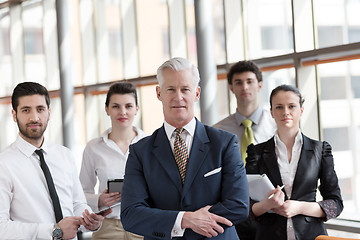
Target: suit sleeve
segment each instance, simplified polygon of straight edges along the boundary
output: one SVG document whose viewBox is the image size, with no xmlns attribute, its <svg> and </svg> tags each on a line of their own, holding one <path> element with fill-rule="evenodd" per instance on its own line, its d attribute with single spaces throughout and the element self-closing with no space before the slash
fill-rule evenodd
<svg viewBox="0 0 360 240">
<path fill-rule="evenodd" d="M 338 179 L 336 173 L 334 169 L 334 164 L 332 152 L 332 149 L 329 143 L 323 142 L 321 157 L 320 184 L 319 189 L 321 194 L 323 198 L 323 201 L 318 202 L 326 215 L 326 220 L 336 217 L 342 212 L 343 208 L 343 203 L 338 183 Z"/>
<path fill-rule="evenodd" d="M 245 169 L 235 135 L 230 139 L 230 140 L 224 151 L 222 158 L 222 181 L 221 198 L 219 202 L 215 204 L 210 208 L 210 212 L 226 218 L 236 224 L 243 221 L 248 217 L 249 209 L 249 195 L 248 186 Z"/>
<path fill-rule="evenodd" d="M 125 230 L 131 232 L 144 236 L 149 236 L 153 238 L 166 239 L 171 239 L 171 231 L 174 225 L 177 215 L 180 211 L 162 210 L 151 206 L 151 200 L 143 171 L 143 166 L 141 160 L 133 146 L 131 144 L 129 150 L 130 152 L 126 166 L 122 195 L 121 212 L 121 220 Z"/>
</svg>

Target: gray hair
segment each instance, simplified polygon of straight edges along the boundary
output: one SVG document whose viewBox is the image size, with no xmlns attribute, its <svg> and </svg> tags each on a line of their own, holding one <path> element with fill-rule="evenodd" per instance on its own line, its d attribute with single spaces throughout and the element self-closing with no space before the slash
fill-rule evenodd
<svg viewBox="0 0 360 240">
<path fill-rule="evenodd" d="M 186 59 L 184 58 L 176 57 L 168 60 L 161 65 L 157 70 L 157 79 L 160 87 L 162 86 L 164 82 L 163 75 L 163 71 L 166 69 L 170 69 L 176 71 L 181 71 L 188 70 L 188 69 L 192 70 L 193 76 L 193 81 L 195 86 L 199 86 L 200 77 L 199 72 L 196 66 Z"/>
</svg>

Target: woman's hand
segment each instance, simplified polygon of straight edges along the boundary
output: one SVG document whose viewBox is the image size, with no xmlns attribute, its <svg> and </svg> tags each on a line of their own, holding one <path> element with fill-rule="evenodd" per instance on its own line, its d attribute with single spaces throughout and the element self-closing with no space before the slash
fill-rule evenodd
<svg viewBox="0 0 360 240">
<path fill-rule="evenodd" d="M 292 200 L 286 200 L 282 206 L 272 210 L 276 213 L 287 218 L 290 218 L 300 214 L 307 216 L 318 217 L 318 218 L 325 217 L 325 214 L 318 203 L 314 202 L 308 202 Z"/>
<path fill-rule="evenodd" d="M 94 213 L 90 213 L 86 208 L 82 215 L 81 221 L 81 225 L 82 225 L 87 229 L 91 231 L 95 231 L 98 230 L 101 225 L 104 218 L 104 216 L 102 215 L 98 215 Z"/>
<path fill-rule="evenodd" d="M 290 218 L 299 214 L 298 211 L 299 210 L 300 210 L 301 203 L 299 201 L 291 200 L 286 200 L 283 205 L 277 208 L 273 209 L 274 212 L 278 214 L 287 218 Z"/>
<path fill-rule="evenodd" d="M 283 205 L 284 203 L 284 194 L 281 189 L 280 186 L 277 186 L 277 188 L 273 190 L 270 191 L 267 195 L 264 200 L 261 201 L 256 203 L 252 206 L 252 210 L 255 216 L 259 216 L 269 211 L 270 210 L 277 208 Z"/>
<path fill-rule="evenodd" d="M 285 196 L 283 192 L 281 187 L 280 186 L 276 186 L 278 187 L 268 193 L 266 197 L 263 201 L 267 202 L 265 203 L 271 208 L 269 209 L 277 208 L 283 205 L 284 204 L 284 200 Z"/>
<path fill-rule="evenodd" d="M 121 193 L 117 192 L 108 193 L 108 189 L 106 188 L 101 194 L 99 197 L 98 203 L 98 207 L 99 209 L 105 206 L 111 206 L 116 203 L 120 201 L 121 199 Z"/>
</svg>

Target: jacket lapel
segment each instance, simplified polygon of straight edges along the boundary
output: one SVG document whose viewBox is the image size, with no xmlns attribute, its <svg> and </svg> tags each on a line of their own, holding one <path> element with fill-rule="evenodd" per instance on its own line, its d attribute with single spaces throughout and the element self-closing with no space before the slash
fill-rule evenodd
<svg viewBox="0 0 360 240">
<path fill-rule="evenodd" d="M 271 182 L 273 183 L 274 187 L 283 185 L 280 172 L 278 165 L 277 158 L 275 151 L 275 146 L 274 137 L 267 141 L 266 143 L 263 151 L 263 155 L 262 159 L 264 160 L 264 164 L 268 170 L 266 171 Z"/>
<path fill-rule="evenodd" d="M 182 190 L 182 184 L 178 168 L 176 163 L 174 157 L 170 144 L 165 131 L 164 127 L 161 127 L 158 132 L 154 142 L 153 151 L 152 151 L 154 156 L 163 168 L 166 173 L 171 180 L 178 189 L 181 194 Z"/>
<path fill-rule="evenodd" d="M 195 178 L 206 157 L 209 150 L 209 146 L 206 144 L 210 141 L 207 135 L 204 125 L 201 123 L 196 119 L 196 127 L 193 140 L 192 146 L 189 157 L 188 162 L 184 185 L 183 193 L 182 194 L 182 199 L 190 189 Z"/>
<path fill-rule="evenodd" d="M 310 139 L 303 135 L 302 134 L 303 140 L 303 144 L 300 157 L 293 184 L 293 189 L 299 189 L 299 185 L 301 185 L 306 177 L 307 176 L 305 176 L 308 171 L 309 163 L 314 156 L 314 150 L 310 141 Z M 293 195 L 293 193 L 297 194 L 293 190 L 291 197 L 292 199 L 296 199 L 298 197 Z"/>
</svg>

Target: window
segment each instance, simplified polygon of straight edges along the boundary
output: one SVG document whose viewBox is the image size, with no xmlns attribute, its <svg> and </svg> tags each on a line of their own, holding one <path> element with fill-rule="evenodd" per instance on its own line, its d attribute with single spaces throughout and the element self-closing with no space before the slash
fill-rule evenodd
<svg viewBox="0 0 360 240">
<path fill-rule="evenodd" d="M 359 76 L 353 74 L 357 74 L 360 63 L 357 59 L 353 61 L 341 62 L 318 65 L 318 74 L 321 81 L 320 104 L 320 110 L 323 139 L 332 145 L 335 164 L 335 169 L 338 176 L 341 189 L 344 200 L 344 210 L 339 218 L 347 218 L 359 220 L 360 200 L 356 193 L 359 186 L 357 179 L 360 174 L 360 169 L 357 167 L 360 160 L 358 149 L 360 137 L 357 136 L 360 125 L 360 118 L 356 117 L 359 111 L 358 110 L 360 103 L 358 99 L 353 99 L 353 95 L 359 96 Z"/>
<path fill-rule="evenodd" d="M 319 26 L 318 29 L 319 48 L 327 47 L 336 45 L 340 45 L 343 41 L 344 42 L 343 32 L 343 28 L 340 26 Z"/>
<path fill-rule="evenodd" d="M 360 98 L 360 76 L 352 76 L 351 79 L 351 86 L 352 94 L 354 98 Z"/>
<path fill-rule="evenodd" d="M 320 78 L 321 82 L 321 96 L 322 100 L 337 99 L 342 99 L 346 98 L 346 93 L 345 78 L 340 76 L 335 76 L 331 77 L 324 77 Z"/>
<path fill-rule="evenodd" d="M 262 49 L 267 50 L 274 50 L 289 49 L 293 49 L 293 37 L 292 32 L 290 27 L 276 26 L 265 26 L 261 28 Z"/>
<path fill-rule="evenodd" d="M 349 144 L 349 129 L 346 127 L 341 127 L 337 128 L 327 128 L 323 129 L 323 136 L 324 140 L 330 143 L 332 147 L 333 151 L 345 151 L 349 150 L 350 145 Z"/>
</svg>

